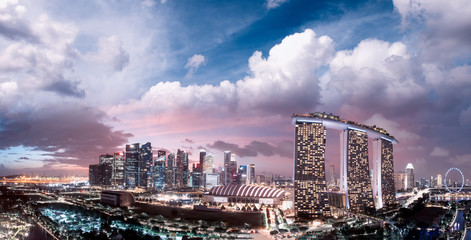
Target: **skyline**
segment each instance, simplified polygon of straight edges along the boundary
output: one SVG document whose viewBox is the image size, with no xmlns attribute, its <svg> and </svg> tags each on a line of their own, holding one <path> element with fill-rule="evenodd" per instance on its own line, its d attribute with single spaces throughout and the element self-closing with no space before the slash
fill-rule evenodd
<svg viewBox="0 0 471 240">
<path fill-rule="evenodd" d="M 404 170 L 408 162 L 414 165 L 416 177 L 443 174 L 451 167 L 459 167 L 469 179 L 471 171 L 466 165 L 471 159 L 471 151 L 468 134 L 471 129 L 471 83 L 470 77 L 471 29 L 471 3 L 463 0 L 450 2 L 432 1 L 293 1 L 281 0 L 218 2 L 186 2 L 173 0 L 108 2 L 18 1 L 0 2 L 0 168 L 0 176 L 11 173 L 88 174 L 88 165 L 97 163 L 99 155 L 123 150 L 126 144 L 151 142 L 155 149 L 165 149 L 175 153 L 178 149 L 189 150 L 191 163 L 198 162 L 200 147 L 214 154 L 215 165 L 223 164 L 223 152 L 227 150 L 237 153 L 240 164 L 254 163 L 261 170 L 293 175 L 294 126 L 290 124 L 291 113 L 327 112 L 355 122 L 382 127 L 400 142 L 394 146 L 394 170 Z M 339 145 L 338 132 L 332 132 L 326 153 L 326 164 L 338 166 Z"/>
</svg>

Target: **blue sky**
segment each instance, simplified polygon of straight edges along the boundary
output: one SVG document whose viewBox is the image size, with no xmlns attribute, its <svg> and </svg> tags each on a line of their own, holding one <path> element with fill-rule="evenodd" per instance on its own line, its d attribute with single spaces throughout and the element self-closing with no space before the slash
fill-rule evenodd
<svg viewBox="0 0 471 240">
<path fill-rule="evenodd" d="M 242 164 L 255 163 L 258 170 L 292 174 L 293 126 L 289 125 L 292 112 L 330 111 L 346 119 L 384 127 L 401 142 L 395 148 L 395 170 L 403 169 L 409 161 L 416 166 L 419 175 L 437 174 L 452 166 L 461 167 L 466 176 L 471 174 L 467 166 L 471 153 L 467 134 L 471 125 L 471 89 L 470 72 L 471 34 L 470 3 L 465 0 L 446 2 L 436 0 L 352 1 L 304 1 L 282 0 L 238 1 L 180 1 L 176 0 L 112 1 L 27 1 L 8 0 L 0 3 L 0 166 L 0 176 L 7 173 L 86 174 L 89 164 L 96 163 L 99 154 L 123 150 L 126 143 L 150 141 L 156 150 L 162 148 L 174 152 L 179 148 L 191 151 L 190 161 L 196 162 L 197 151 L 202 148 L 214 153 L 216 166 L 222 162 L 222 152 L 227 149 L 237 153 Z M 328 164 L 338 164 L 338 132 L 329 132 Z"/>
</svg>

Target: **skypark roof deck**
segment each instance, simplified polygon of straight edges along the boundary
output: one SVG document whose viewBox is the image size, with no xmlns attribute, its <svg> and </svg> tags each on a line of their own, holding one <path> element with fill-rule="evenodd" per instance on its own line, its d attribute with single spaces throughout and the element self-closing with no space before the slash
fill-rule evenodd
<svg viewBox="0 0 471 240">
<path fill-rule="evenodd" d="M 315 112 L 317 113 L 299 114 L 293 114 L 292 119 L 292 123 L 294 124 L 297 122 L 303 122 L 320 123 L 324 126 L 329 129 L 335 129 L 339 130 L 352 129 L 359 131 L 366 132 L 369 137 L 375 138 L 382 138 L 391 142 L 395 144 L 399 142 L 384 129 L 376 126 L 370 126 L 352 121 L 342 119 L 338 116 L 331 114 L 323 113 Z"/>
</svg>

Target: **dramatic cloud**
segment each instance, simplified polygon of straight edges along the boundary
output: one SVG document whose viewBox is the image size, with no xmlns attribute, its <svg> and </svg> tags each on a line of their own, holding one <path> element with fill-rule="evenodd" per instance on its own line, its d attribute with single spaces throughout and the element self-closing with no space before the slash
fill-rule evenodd
<svg viewBox="0 0 471 240">
<path fill-rule="evenodd" d="M 249 58 L 250 75 L 234 83 L 227 81 L 220 82 L 218 86 L 208 85 L 197 85 L 181 86 L 180 82 L 160 82 L 155 85 L 138 101 L 132 101 L 128 104 L 116 107 L 111 111 L 117 114 L 121 112 L 141 110 L 148 113 L 166 111 L 208 111 L 215 110 L 220 113 L 232 113 L 238 111 L 245 114 L 255 113 L 274 114 L 286 114 L 313 109 L 317 106 L 320 100 L 320 92 L 318 80 L 315 74 L 316 69 L 327 64 L 331 58 L 334 50 L 332 40 L 326 36 L 316 37 L 314 32 L 309 29 L 301 33 L 297 33 L 286 37 L 282 42 L 271 49 L 266 59 L 262 58 L 262 53 L 257 51 Z"/>
<path fill-rule="evenodd" d="M 187 64 L 185 65 L 185 69 L 188 69 L 188 71 L 185 77 L 187 78 L 191 78 L 195 72 L 199 69 L 200 66 L 205 65 L 206 61 L 205 57 L 202 55 L 196 54 L 189 58 Z"/>
</svg>

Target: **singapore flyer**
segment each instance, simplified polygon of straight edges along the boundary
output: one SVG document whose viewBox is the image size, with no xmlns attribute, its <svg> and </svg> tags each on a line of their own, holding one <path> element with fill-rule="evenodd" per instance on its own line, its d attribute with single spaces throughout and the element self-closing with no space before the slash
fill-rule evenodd
<svg viewBox="0 0 471 240">
<path fill-rule="evenodd" d="M 456 168 L 457 167 L 453 167 L 449 169 L 448 169 L 445 175 L 445 185 L 446 189 L 450 192 L 457 192 L 457 193 L 461 191 L 464 185 L 465 180 L 464 177 L 464 176 L 460 169 Z M 454 170 L 458 171 L 461 175 L 462 181 L 461 180 L 461 185 L 459 189 L 455 191 L 452 191 L 449 187 L 447 182 L 447 178 L 450 171 L 451 171 Z"/>
</svg>

